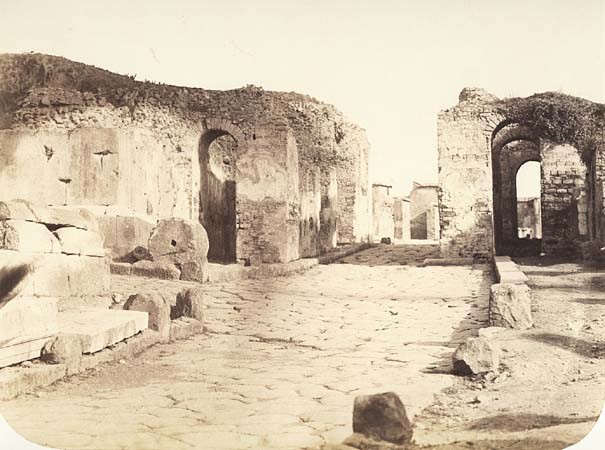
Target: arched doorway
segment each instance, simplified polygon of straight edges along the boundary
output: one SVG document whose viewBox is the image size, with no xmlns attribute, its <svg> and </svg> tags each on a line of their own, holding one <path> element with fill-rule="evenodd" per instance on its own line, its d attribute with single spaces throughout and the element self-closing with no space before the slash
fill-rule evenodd
<svg viewBox="0 0 605 450">
<path fill-rule="evenodd" d="M 229 133 L 220 129 L 211 129 L 204 132 L 200 141 L 199 158 L 201 183 L 200 184 L 200 201 L 199 220 L 207 231 L 209 242 L 208 261 L 222 263 L 232 263 L 236 261 L 237 223 L 236 184 L 237 140 Z"/>
<path fill-rule="evenodd" d="M 541 205 L 541 166 L 539 161 L 527 161 L 518 168 L 516 175 L 516 209 L 517 215 L 516 219 L 517 233 L 517 237 L 531 246 L 531 243 L 525 241 L 537 240 L 541 240 L 542 236 Z"/>
<path fill-rule="evenodd" d="M 540 150 L 537 137 L 526 127 L 516 124 L 505 124 L 494 132 L 492 140 L 493 199 L 494 235 L 494 242 L 496 255 L 531 255 L 540 253 L 540 241 L 534 240 L 520 239 L 518 228 L 518 206 L 517 175 L 520 168 L 530 161 L 540 163 Z M 537 181 L 540 185 L 539 171 Z"/>
</svg>

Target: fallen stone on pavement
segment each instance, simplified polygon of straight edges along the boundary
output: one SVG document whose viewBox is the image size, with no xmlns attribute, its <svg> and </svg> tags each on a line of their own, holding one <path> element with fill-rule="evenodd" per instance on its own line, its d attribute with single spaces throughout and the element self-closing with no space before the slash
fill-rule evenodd
<svg viewBox="0 0 605 450">
<path fill-rule="evenodd" d="M 393 392 L 387 392 L 371 395 L 357 396 L 354 401 L 353 422 L 353 429 L 354 433 L 358 433 L 371 438 L 397 444 L 403 444 L 409 442 L 412 436 L 412 427 L 406 413 L 405 407 L 398 396 Z"/>
<path fill-rule="evenodd" d="M 82 343 L 79 337 L 74 335 L 66 335 L 60 334 L 46 344 L 41 351 L 41 357 L 42 361 L 52 364 L 65 364 L 67 376 L 80 371 L 81 361 L 83 352 Z"/>
<path fill-rule="evenodd" d="M 195 319 L 203 324 L 204 318 L 203 290 L 200 288 L 189 288 L 183 290 L 177 294 L 174 318 L 183 316 Z"/>
<path fill-rule="evenodd" d="M 489 304 L 489 324 L 492 326 L 506 327 L 523 330 L 530 329 L 533 325 L 533 320 L 531 310 L 531 303 L 530 290 L 528 286 L 524 284 L 493 284 L 491 290 Z"/>
<path fill-rule="evenodd" d="M 164 297 L 159 294 L 137 294 L 130 296 L 124 305 L 124 310 L 148 312 L 148 327 L 153 330 L 159 332 L 161 340 L 168 340 L 170 337 L 171 320 L 170 315 L 170 304 L 165 301 Z"/>
<path fill-rule="evenodd" d="M 462 375 L 475 375 L 492 371 L 497 371 L 500 363 L 501 348 L 497 344 L 484 337 L 470 337 L 457 348 L 453 356 L 453 370 L 455 374 Z"/>
</svg>

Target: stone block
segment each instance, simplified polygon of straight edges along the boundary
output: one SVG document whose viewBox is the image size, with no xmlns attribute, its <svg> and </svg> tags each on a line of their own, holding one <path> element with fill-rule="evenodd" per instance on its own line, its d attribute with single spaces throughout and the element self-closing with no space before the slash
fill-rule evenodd
<svg viewBox="0 0 605 450">
<path fill-rule="evenodd" d="M 96 223 L 89 213 L 80 213 L 81 209 L 59 207 L 48 207 L 32 204 L 31 207 L 37 218 L 37 222 L 50 226 L 54 228 L 61 227 L 74 227 L 84 229 L 96 229 Z"/>
<path fill-rule="evenodd" d="M 29 202 L 22 200 L 13 200 L 9 201 L 0 201 L 0 220 L 7 220 L 11 219 L 24 220 L 33 222 L 37 222 L 37 218 L 31 208 Z"/>
<path fill-rule="evenodd" d="M 177 267 L 169 262 L 165 261 L 157 261 L 141 260 L 131 265 L 131 275 L 143 276 L 152 278 L 167 279 L 180 279 L 181 273 Z"/>
<path fill-rule="evenodd" d="M 115 220 L 116 232 L 116 246 L 128 246 L 131 250 L 137 246 L 146 246 L 152 231 L 157 224 L 154 222 L 140 217 L 132 216 L 116 216 Z"/>
<path fill-rule="evenodd" d="M 82 346 L 82 353 L 94 353 L 134 335 L 148 327 L 148 313 L 136 311 L 93 309 L 73 309 L 58 313 L 59 333 L 70 336 L 75 336 L 79 338 Z"/>
<path fill-rule="evenodd" d="M 176 305 L 175 309 L 177 318 L 182 316 L 192 318 L 202 323 L 204 320 L 204 315 L 203 290 L 200 288 L 188 288 L 178 293 L 176 299 Z"/>
<path fill-rule="evenodd" d="M 69 276 L 69 291 L 71 296 L 105 296 L 109 295 L 110 289 L 110 275 L 109 262 L 108 258 L 104 258 L 87 256 L 65 255 L 67 268 Z"/>
<path fill-rule="evenodd" d="M 111 262 L 110 265 L 110 270 L 111 274 L 122 275 L 131 275 L 132 266 L 133 265 L 129 263 Z"/>
<path fill-rule="evenodd" d="M 72 309 L 91 308 L 107 309 L 112 306 L 113 302 L 109 295 L 86 295 L 82 296 L 59 297 L 57 300 L 57 304 L 59 312 Z"/>
<path fill-rule="evenodd" d="M 57 311 L 58 311 L 57 300 L 54 298 L 43 298 L 18 296 L 7 303 L 4 307 L 0 309 L 0 343 L 7 343 L 51 336 L 58 332 Z"/>
<path fill-rule="evenodd" d="M 170 337 L 170 306 L 160 294 L 136 294 L 129 297 L 124 306 L 124 310 L 146 312 L 148 315 L 148 327 L 153 330 L 158 332 L 162 340 L 168 340 Z"/>
<path fill-rule="evenodd" d="M 98 232 L 85 230 L 73 227 L 63 227 L 54 231 L 55 236 L 57 237 L 61 245 L 61 252 L 67 254 L 75 255 L 92 256 L 105 257 L 105 252 L 102 237 Z"/>
<path fill-rule="evenodd" d="M 402 444 L 410 442 L 412 435 L 412 426 L 407 416 L 405 408 L 399 397 L 393 391 L 379 394 L 358 396 L 354 400 L 353 423 L 353 431 L 374 439 L 385 441 L 397 444 Z"/>
<path fill-rule="evenodd" d="M 33 258 L 29 257 L 18 252 L 5 250 L 0 250 L 0 308 L 18 295 L 26 295 L 33 294 L 33 284 L 31 281 L 31 273 L 33 269 Z"/>
<path fill-rule="evenodd" d="M 524 330 L 531 328 L 533 325 L 533 320 L 531 310 L 531 303 L 530 290 L 528 286 L 524 284 L 506 284 L 500 283 L 491 286 L 489 306 L 489 323 L 491 326 L 506 327 Z"/>
<path fill-rule="evenodd" d="M 197 320 L 192 318 L 186 317 L 182 317 L 171 321 L 170 328 L 170 340 L 178 340 L 187 339 L 197 334 L 201 334 L 203 331 L 203 324 Z"/>
<path fill-rule="evenodd" d="M 65 364 L 67 375 L 78 373 L 80 369 L 83 351 L 82 344 L 82 340 L 76 335 L 68 335 L 60 334 L 46 343 L 41 352 L 41 358 L 44 362 L 52 364 Z"/>
<path fill-rule="evenodd" d="M 49 231 L 47 227 L 39 223 L 31 222 L 23 220 L 5 220 L 0 222 L 0 249 L 13 250 L 23 252 L 48 253 L 59 253 L 61 248 L 59 242 L 55 236 Z"/>
<path fill-rule="evenodd" d="M 68 260 L 69 256 L 61 254 L 55 254 L 51 255 L 44 255 L 34 260 L 33 267 L 31 275 L 33 287 L 33 291 L 36 296 L 47 297 L 64 297 L 70 295 L 70 286 L 69 281 L 70 269 L 68 265 Z"/>
<path fill-rule="evenodd" d="M 173 218 L 159 221 L 158 225 L 154 228 L 149 239 L 148 248 L 154 261 L 168 262 L 182 268 L 181 279 L 203 282 L 207 264 L 207 257 L 209 245 L 207 234 L 202 225 L 196 222 Z"/>
<path fill-rule="evenodd" d="M 96 208 L 94 205 L 83 207 L 85 206 L 63 205 L 49 208 L 50 212 L 48 213 L 52 221 L 57 221 L 66 222 L 66 226 L 75 227 L 89 231 L 98 232 L 100 231 L 96 215 L 92 210 Z"/>
<path fill-rule="evenodd" d="M 492 371 L 497 371 L 500 363 L 500 358 L 501 350 L 498 345 L 485 337 L 470 337 L 457 348 L 453 356 L 453 369 L 455 374 L 464 375 L 480 374 Z"/>
<path fill-rule="evenodd" d="M 15 343 L 7 344 L 0 348 L 0 368 L 21 362 L 33 359 L 40 357 L 41 351 L 44 346 L 49 339 L 49 337 L 42 337 Z"/>
<path fill-rule="evenodd" d="M 116 222 L 117 218 L 114 216 L 109 216 L 103 215 L 97 217 L 97 221 L 100 233 L 103 237 L 103 246 L 106 248 L 112 248 L 117 245 L 117 233 Z"/>
</svg>

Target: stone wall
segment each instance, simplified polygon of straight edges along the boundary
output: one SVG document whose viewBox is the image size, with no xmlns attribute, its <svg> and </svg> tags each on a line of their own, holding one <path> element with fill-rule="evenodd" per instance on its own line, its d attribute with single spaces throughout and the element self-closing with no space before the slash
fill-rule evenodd
<svg viewBox="0 0 605 450">
<path fill-rule="evenodd" d="M 603 172 L 602 146 L 592 149 L 578 149 L 566 143 L 554 142 L 546 137 L 554 134 L 548 122 L 531 125 L 515 122 L 502 115 L 509 111 L 496 98 L 482 90 L 467 88 L 462 91 L 458 105 L 439 114 L 438 122 L 439 178 L 440 193 L 439 206 L 441 235 L 440 244 L 443 256 L 487 258 L 495 254 L 535 254 L 542 251 L 552 255 L 570 256 L 576 253 L 581 241 L 602 236 Z M 527 161 L 541 161 L 541 189 L 542 248 L 519 238 L 517 231 L 516 175 L 519 167 Z M 507 100 L 508 109 L 514 100 Z M 549 100 L 553 94 L 544 94 Z"/>
<path fill-rule="evenodd" d="M 578 150 L 571 146 L 555 144 L 547 140 L 542 140 L 540 151 L 542 163 L 542 178 L 541 182 L 542 200 L 542 250 L 548 254 L 576 254 L 578 250 L 580 241 L 588 239 L 588 196 L 586 188 L 587 172 L 586 166 L 580 157 Z"/>
<path fill-rule="evenodd" d="M 492 172 L 490 142 L 492 131 L 499 122 L 490 104 L 495 98 L 481 90 L 465 89 L 460 95 L 460 102 L 455 107 L 441 112 L 438 117 L 439 188 L 440 249 L 443 257 L 490 257 L 493 253 L 493 227 Z"/>
<path fill-rule="evenodd" d="M 393 200 L 394 233 L 394 238 L 403 242 L 407 242 L 411 239 L 410 232 L 410 201 L 408 198 L 396 197 Z"/>
<path fill-rule="evenodd" d="M 438 219 L 438 197 L 439 187 L 436 185 L 414 182 L 412 190 L 410 194 L 411 239 L 437 240 L 439 235 L 438 230 L 438 226 L 435 228 L 435 220 Z"/>
<path fill-rule="evenodd" d="M 70 208 L 49 208 L 24 202 L 0 202 L 0 367 L 39 357 L 42 348 L 49 338 L 59 331 L 58 312 L 83 306 L 107 308 L 111 303 L 110 294 L 109 262 L 93 215 L 85 210 Z"/>
<path fill-rule="evenodd" d="M 42 55 L 0 55 L 0 186 L 3 198 L 36 198 L 50 205 L 84 205 L 96 210 L 119 212 L 109 217 L 138 217 L 149 224 L 167 216 L 206 221 L 205 211 L 213 211 L 212 202 L 229 196 L 226 180 L 216 182 L 230 164 L 236 193 L 235 213 L 224 217 L 209 215 L 226 229 L 208 233 L 225 242 L 235 222 L 237 258 L 260 262 L 279 262 L 318 254 L 321 247 L 333 246 L 337 241 L 356 242 L 369 239 L 370 214 L 367 171 L 369 145 L 364 130 L 348 122 L 334 107 L 300 94 L 270 92 L 253 86 L 229 91 L 214 91 L 142 82 L 61 58 Z M 131 244 L 140 244 L 140 239 L 115 242 L 114 252 L 121 256 Z M 231 244 L 222 244 L 217 258 L 229 259 Z M 322 186 L 329 186 L 331 201 L 322 202 Z M 207 209 L 200 201 L 200 191 L 214 194 L 206 197 Z M 108 227 L 119 226 L 117 219 L 107 218 Z M 322 223 L 330 228 L 321 232 Z M 202 156 L 209 150 L 212 158 Z M 32 182 L 34 170 L 37 183 Z"/>
</svg>

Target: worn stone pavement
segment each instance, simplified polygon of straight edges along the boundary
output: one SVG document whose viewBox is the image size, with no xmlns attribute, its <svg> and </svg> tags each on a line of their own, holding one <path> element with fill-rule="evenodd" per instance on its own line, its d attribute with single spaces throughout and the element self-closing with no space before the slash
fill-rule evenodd
<svg viewBox="0 0 605 450">
<path fill-rule="evenodd" d="M 303 274 L 283 278 L 247 280 L 219 285 L 205 285 L 207 333 L 188 340 L 156 346 L 140 357 L 65 380 L 36 395 L 25 396 L 0 404 L 0 413 L 20 434 L 33 442 L 62 449 L 257 449 L 313 447 L 325 442 L 339 442 L 351 433 L 353 399 L 358 395 L 394 390 L 402 398 L 411 418 L 433 401 L 433 395 L 454 382 L 448 373 L 450 356 L 456 344 L 484 321 L 491 275 L 487 266 L 447 267 L 374 266 L 350 264 L 318 266 Z M 113 276 L 111 289 L 122 294 L 156 290 L 172 295 L 192 283 Z"/>
</svg>

